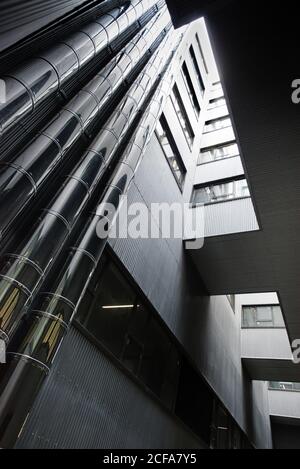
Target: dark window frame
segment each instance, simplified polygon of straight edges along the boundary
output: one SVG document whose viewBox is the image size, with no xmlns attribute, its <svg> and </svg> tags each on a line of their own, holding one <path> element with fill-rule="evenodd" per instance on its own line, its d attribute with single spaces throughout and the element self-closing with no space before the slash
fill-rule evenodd
<svg viewBox="0 0 300 469">
<path fill-rule="evenodd" d="M 205 153 L 210 151 L 228 147 L 234 145 L 238 146 L 238 144 L 236 140 L 232 140 L 232 141 L 220 144 L 214 145 L 208 146 L 210 147 L 201 148 L 199 154 L 198 163 L 197 161 L 197 166 L 200 166 L 213 163 L 220 161 L 238 157 L 240 156 L 240 152 L 238 148 L 238 153 L 234 155 L 228 156 L 223 157 L 225 158 L 221 158 L 205 162 L 200 162 L 202 152 L 203 153 Z"/>
<path fill-rule="evenodd" d="M 186 62 L 184 60 L 181 70 L 182 77 L 189 96 L 190 102 L 191 100 L 192 107 L 195 113 L 197 120 L 199 119 L 201 111 L 201 107 L 191 78 Z"/>
<path fill-rule="evenodd" d="M 201 59 L 205 69 L 207 75 L 209 75 L 209 72 L 207 64 L 203 50 L 200 39 L 198 33 L 196 33 L 195 38 L 196 36 L 196 40 L 200 54 Z"/>
<path fill-rule="evenodd" d="M 160 124 L 165 132 L 169 143 L 177 163 L 181 173 L 183 176 L 183 180 L 181 184 L 179 181 L 167 155 L 166 154 L 157 131 L 155 132 L 159 143 L 165 157 L 176 182 L 180 191 L 183 193 L 186 176 L 187 171 L 182 159 L 176 143 L 169 126 L 166 118 L 164 114 L 162 114 L 159 120 Z"/>
<path fill-rule="evenodd" d="M 177 116 L 178 120 L 183 132 L 184 136 L 191 151 L 192 151 L 194 140 L 195 142 L 195 134 L 194 132 L 189 118 L 178 88 L 177 84 L 175 83 L 173 87 L 172 92 L 170 96 L 174 110 Z M 181 122 L 177 114 L 177 113 L 173 99 L 173 95 L 178 102 L 180 109 L 185 121 L 186 121 L 186 126 L 191 140 L 191 144 L 189 141 L 187 137 Z"/>
<path fill-rule="evenodd" d="M 246 181 L 248 186 L 249 192 L 250 192 L 249 184 L 245 175 L 240 175 L 242 176 L 239 176 L 218 180 L 211 181 L 195 186 L 194 187 L 192 194 L 190 203 L 192 207 L 192 208 L 196 208 L 199 204 L 194 202 L 194 193 L 199 189 L 203 189 L 208 188 L 212 186 L 216 186 L 233 182 L 244 180 Z M 202 204 L 201 205 L 207 206 L 230 202 L 233 201 L 247 199 L 251 198 L 251 193 L 249 196 L 245 196 L 239 197 L 223 200 L 214 201 Z"/>
<path fill-rule="evenodd" d="M 203 135 L 205 135 L 214 132 L 220 131 L 224 129 L 228 129 L 228 128 L 232 127 L 232 122 L 231 117 L 229 114 L 220 118 L 211 119 L 205 122 L 203 131 Z M 221 127 L 216 129 L 208 130 L 206 130 L 206 126 L 207 126 L 215 122 L 222 121 L 227 121 L 225 120 L 230 120 L 230 125 L 226 125 L 225 127 Z"/>
<path fill-rule="evenodd" d="M 286 329 L 285 323 L 282 311 L 281 305 L 279 304 L 259 304 L 257 305 L 243 305 L 242 308 L 241 323 L 241 327 L 243 330 L 247 330 L 256 329 L 254 330 L 261 329 L 261 330 L 268 329 Z M 283 325 L 281 326 L 277 325 L 279 326 L 274 325 L 274 314 L 272 311 L 272 314 L 273 326 L 250 326 L 244 325 L 244 309 L 249 308 L 262 308 L 264 307 L 279 307 L 280 309 L 283 321 Z M 270 322 L 268 321 L 261 321 L 262 323 L 265 322 Z"/>
<path fill-rule="evenodd" d="M 193 45 L 191 44 L 189 48 L 189 52 L 191 60 L 193 64 L 194 69 L 196 73 L 199 85 L 200 91 L 201 96 L 203 97 L 205 93 L 206 87 L 205 89 L 205 84 L 203 80 L 200 68 L 198 63 Z"/>
</svg>

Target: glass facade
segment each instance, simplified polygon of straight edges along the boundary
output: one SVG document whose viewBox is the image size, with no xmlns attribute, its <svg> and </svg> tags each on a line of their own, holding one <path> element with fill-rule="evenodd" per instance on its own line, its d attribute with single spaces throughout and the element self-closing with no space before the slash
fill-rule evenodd
<svg viewBox="0 0 300 469">
<path fill-rule="evenodd" d="M 220 416 L 216 419 L 215 408 L 219 408 L 220 404 L 204 380 L 192 364 L 181 351 L 170 332 L 164 327 L 158 317 L 115 263 L 111 256 L 106 252 L 92 278 L 88 288 L 78 310 L 75 322 L 82 332 L 86 334 L 95 345 L 103 348 L 109 353 L 136 379 L 153 393 L 169 411 L 180 419 L 209 446 L 219 448 L 223 447 L 236 449 L 242 445 L 243 435 L 240 429 L 224 409 L 224 417 L 229 426 L 225 429 L 221 424 Z M 233 435 L 237 438 L 235 442 Z"/>
<path fill-rule="evenodd" d="M 180 355 L 168 332 L 164 329 L 140 296 L 132 286 L 109 256 L 105 255 L 98 270 L 94 276 L 81 304 L 76 318 L 79 323 L 91 336 L 120 361 L 127 370 L 135 376 L 158 397 L 163 401 L 166 406 L 173 410 L 177 389 L 180 367 Z"/>
<path fill-rule="evenodd" d="M 260 306 L 244 306 L 242 310 L 242 328 L 284 328 L 285 326 L 283 318 L 281 309 L 279 305 L 264 305 Z"/>
<path fill-rule="evenodd" d="M 194 141 L 195 135 L 191 125 L 184 105 L 177 86 L 176 84 L 173 88 L 171 95 L 171 99 L 176 113 L 184 134 L 188 144 L 191 150 Z"/>
<path fill-rule="evenodd" d="M 228 117 L 224 117 L 226 118 L 217 119 L 210 121 L 207 122 L 204 127 L 204 133 L 207 133 L 211 132 L 225 128 L 231 127 L 232 126 L 231 119 Z"/>
<path fill-rule="evenodd" d="M 224 97 L 220 98 L 214 99 L 209 102 L 208 109 L 209 110 L 215 109 L 224 106 L 226 106 L 226 101 Z"/>
<path fill-rule="evenodd" d="M 208 204 L 221 202 L 250 196 L 248 185 L 246 179 L 242 179 L 238 180 L 229 180 L 222 183 L 215 184 L 203 187 L 199 187 L 195 189 L 193 194 L 192 203 L 196 205 L 201 204 Z"/>
<path fill-rule="evenodd" d="M 197 58 L 196 58 L 193 46 L 191 44 L 189 51 L 191 59 L 193 66 L 198 82 L 201 94 L 203 96 L 205 91 L 205 87 L 201 74 L 197 60 Z"/>
<path fill-rule="evenodd" d="M 204 68 L 206 72 L 206 74 L 209 74 L 208 66 L 207 65 L 204 54 L 201 44 L 198 34 L 196 34 L 196 40 L 200 54 L 201 60 L 203 64 Z"/>
<path fill-rule="evenodd" d="M 221 146 L 217 146 L 209 148 L 203 149 L 200 152 L 198 163 L 199 164 L 203 164 L 208 163 L 222 159 L 228 158 L 236 156 L 239 156 L 239 152 L 238 145 L 235 143 L 230 143 L 232 144 L 228 144 Z"/>
<path fill-rule="evenodd" d="M 300 383 L 284 382 L 276 382 L 273 381 L 269 382 L 269 388 L 270 390 L 283 391 L 296 392 L 300 392 Z"/>
<path fill-rule="evenodd" d="M 171 169 L 178 184 L 181 189 L 182 189 L 184 183 L 186 171 L 183 164 L 176 145 L 168 125 L 163 114 L 156 128 L 156 132 L 163 150 L 168 161 Z"/>
<path fill-rule="evenodd" d="M 201 108 L 192 82 L 186 63 L 184 61 L 182 68 L 182 73 L 185 84 L 194 110 L 197 117 L 199 117 Z"/>
</svg>

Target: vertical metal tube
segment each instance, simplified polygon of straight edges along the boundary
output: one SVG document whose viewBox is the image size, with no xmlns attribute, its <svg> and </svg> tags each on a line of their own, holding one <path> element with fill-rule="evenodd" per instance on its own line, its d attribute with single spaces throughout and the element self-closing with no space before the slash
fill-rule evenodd
<svg viewBox="0 0 300 469">
<path fill-rule="evenodd" d="M 84 134 L 88 134 L 90 127 L 113 101 L 115 96 L 124 84 L 135 66 L 146 56 L 155 50 L 157 38 L 161 35 L 165 35 L 170 19 L 168 12 L 164 9 L 156 15 L 116 57 L 99 73 L 93 79 L 78 95 L 73 98 L 29 146 L 26 150 L 7 163 L 0 163 L 0 192 L 1 196 L 0 217 L 0 242 L 14 221 L 37 195 L 40 188 L 63 160 L 65 156 Z"/>
<path fill-rule="evenodd" d="M 6 92 L 6 100 L 0 107 L 0 137 L 10 128 L 35 109 L 44 99 L 60 89 L 66 81 L 101 52 L 146 12 L 155 6 L 157 0 L 131 0 L 106 14 L 82 28 L 82 30 L 70 36 L 35 59 L 31 60 L 19 69 L 2 78 L 5 84 Z"/>
<path fill-rule="evenodd" d="M 75 224 L 102 178 L 106 169 L 111 163 L 126 138 L 126 134 L 144 103 L 151 88 L 156 75 L 160 69 L 163 59 L 159 50 L 154 55 L 119 106 L 114 112 L 99 135 L 94 141 L 73 172 L 67 179 L 64 185 L 47 208 L 43 212 L 42 216 L 17 252 L 6 254 L 4 265 L 0 271 L 0 336 L 11 339 L 24 313 L 24 307 L 29 305 L 38 287 L 50 269 L 54 261 L 66 242 Z"/>
<path fill-rule="evenodd" d="M 105 218 L 110 224 L 116 215 L 107 213 L 103 208 L 102 202 L 113 202 L 117 211 L 120 206 L 119 196 L 126 193 L 133 178 L 155 128 L 156 124 L 172 86 L 176 69 L 176 63 L 172 60 L 174 53 L 169 56 L 170 42 L 161 52 L 162 62 L 159 68 L 153 64 L 153 72 L 157 73 L 156 78 L 151 80 L 152 89 L 155 93 L 151 102 L 125 151 L 117 170 L 106 189 L 98 208 L 85 227 L 76 247 L 72 250 L 51 291 L 40 295 L 39 308 L 31 311 L 30 324 L 27 334 L 17 350 L 10 352 L 10 358 L 0 377 L 0 447 L 10 447 L 14 444 L 21 425 L 25 418 L 32 404 L 32 395 L 35 396 L 49 369 L 66 334 L 75 313 L 103 251 L 107 238 L 100 240 L 97 235 L 97 224 Z M 36 376 L 32 376 L 34 368 Z M 169 57 L 165 63 L 164 57 Z M 18 400 L 20 405 L 15 405 Z"/>
</svg>

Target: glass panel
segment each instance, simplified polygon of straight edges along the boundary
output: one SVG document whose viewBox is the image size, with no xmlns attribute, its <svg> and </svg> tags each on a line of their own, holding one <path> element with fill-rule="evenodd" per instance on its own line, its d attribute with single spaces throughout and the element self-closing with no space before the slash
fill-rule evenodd
<svg viewBox="0 0 300 469">
<path fill-rule="evenodd" d="M 219 119 L 208 122 L 206 124 L 204 128 L 204 133 L 212 132 L 213 131 L 220 130 L 224 128 L 231 127 L 232 123 L 231 124 L 231 119 L 228 117 L 220 119 Z"/>
<path fill-rule="evenodd" d="M 199 116 L 200 112 L 200 107 L 195 91 L 189 72 L 186 64 L 184 61 L 182 68 L 182 73 L 183 77 L 188 93 L 189 94 L 192 105 L 197 117 Z"/>
<path fill-rule="evenodd" d="M 198 82 L 201 94 L 202 95 L 204 94 L 205 88 L 204 84 L 199 67 L 194 51 L 193 46 L 190 46 L 190 49 L 189 49 L 192 62 L 193 66 Z"/>
<path fill-rule="evenodd" d="M 170 131 L 164 116 L 163 115 L 157 125 L 156 132 L 164 152 L 168 160 L 171 169 L 180 187 L 182 187 L 185 177 L 185 170 L 182 163 L 177 149 L 174 142 Z"/>
<path fill-rule="evenodd" d="M 238 146 L 235 142 L 231 144 L 217 147 L 213 147 L 208 149 L 201 150 L 199 157 L 199 164 L 207 163 L 209 162 L 227 158 L 239 155 L 239 151 Z"/>
<path fill-rule="evenodd" d="M 220 107 L 224 106 L 226 105 L 226 101 L 225 98 L 220 98 L 213 100 L 209 103 L 208 108 L 210 110 Z"/>
<path fill-rule="evenodd" d="M 151 318 L 150 322 L 148 325 L 144 345 L 144 353 L 140 373 L 140 377 L 145 384 L 157 395 L 160 397 L 163 385 L 168 362 L 169 353 L 171 344 L 167 335 L 159 324 Z"/>
<path fill-rule="evenodd" d="M 282 382 L 269 382 L 269 389 L 274 390 L 285 391 L 289 391 L 300 392 L 300 383 Z"/>
<path fill-rule="evenodd" d="M 177 86 L 175 85 L 172 91 L 171 97 L 174 108 L 181 126 L 184 134 L 188 143 L 190 148 L 192 146 L 194 139 L 195 136 L 193 131 L 188 117 L 183 103 L 179 92 Z"/>
<path fill-rule="evenodd" d="M 99 288 L 97 296 L 93 304 L 92 309 L 85 323 L 85 327 L 114 354 L 119 357 L 123 347 L 125 336 L 130 314 L 134 307 L 136 300 L 136 296 L 131 287 L 123 277 L 111 261 L 102 274 L 99 284 Z"/>
<path fill-rule="evenodd" d="M 251 196 L 250 195 L 247 182 L 244 178 L 243 180 L 232 181 L 221 184 L 215 185 L 199 188 L 194 191 L 193 202 L 195 204 L 203 204 L 214 203 L 222 201 L 230 200 L 238 198 Z"/>
<path fill-rule="evenodd" d="M 200 54 L 201 59 L 203 63 L 206 73 L 209 74 L 208 68 L 204 55 L 203 51 L 198 34 L 196 34 L 196 39 L 198 47 Z"/>
<path fill-rule="evenodd" d="M 251 306 L 243 307 L 242 316 L 242 327 L 247 328 L 268 328 L 285 327 L 281 309 L 279 305 L 265 305 L 261 306 Z"/>
</svg>

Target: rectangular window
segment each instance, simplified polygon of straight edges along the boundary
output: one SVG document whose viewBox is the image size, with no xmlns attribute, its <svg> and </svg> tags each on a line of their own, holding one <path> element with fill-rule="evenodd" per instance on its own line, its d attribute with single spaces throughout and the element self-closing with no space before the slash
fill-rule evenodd
<svg viewBox="0 0 300 469">
<path fill-rule="evenodd" d="M 189 51 L 193 66 L 198 82 L 201 94 L 203 96 L 205 91 L 205 87 L 201 74 L 200 70 L 194 50 L 192 45 L 191 44 Z"/>
<path fill-rule="evenodd" d="M 225 98 L 218 98 L 210 101 L 208 105 L 208 110 L 212 110 L 223 106 L 226 106 L 226 102 Z"/>
<path fill-rule="evenodd" d="M 225 118 L 210 120 L 212 121 L 207 121 L 204 127 L 204 132 L 202 133 L 207 133 L 226 128 L 231 127 L 232 125 L 230 117 L 223 117 Z"/>
<path fill-rule="evenodd" d="M 200 111 L 200 106 L 190 75 L 186 64 L 184 61 L 182 68 L 182 73 L 185 84 L 192 104 L 194 110 L 197 117 L 199 117 Z"/>
<path fill-rule="evenodd" d="M 156 132 L 162 148 L 169 163 L 170 167 L 179 186 L 181 190 L 184 183 L 186 171 L 184 167 L 183 163 L 180 157 L 179 152 L 176 145 L 164 115 L 162 115 L 156 129 Z"/>
<path fill-rule="evenodd" d="M 113 261 L 105 255 L 100 266 L 95 273 L 88 289 L 78 310 L 77 321 L 97 343 L 102 345 L 132 374 L 158 397 L 169 409 L 174 410 L 181 363 L 181 356 L 177 346 L 173 342 L 171 336 L 163 327 L 151 311 L 147 308 L 142 299 L 136 292 Z"/>
<path fill-rule="evenodd" d="M 285 326 L 280 306 L 278 305 L 263 305 L 261 306 L 244 306 L 242 310 L 242 328 L 284 328 Z"/>
<path fill-rule="evenodd" d="M 239 156 L 239 152 L 238 145 L 235 143 L 231 143 L 229 144 L 220 146 L 216 146 L 208 148 L 202 149 L 200 152 L 198 163 L 199 165 L 208 163 L 222 159 L 229 158 L 237 156 Z"/>
<path fill-rule="evenodd" d="M 300 392 L 300 383 L 282 382 L 269 382 L 269 388 L 270 390 L 283 391 L 296 392 Z"/>
<path fill-rule="evenodd" d="M 239 198 L 249 197 L 250 195 L 248 185 L 246 179 L 242 179 L 232 180 L 226 180 L 220 183 L 213 184 L 208 186 L 202 186 L 195 189 L 193 194 L 192 203 L 196 205 L 201 204 L 209 204 L 216 203 Z"/>
<path fill-rule="evenodd" d="M 188 144 L 191 150 L 194 141 L 195 135 L 191 125 L 185 108 L 177 86 L 178 85 L 174 85 L 171 95 L 171 99 L 176 113 L 184 134 Z"/>
<path fill-rule="evenodd" d="M 203 51 L 199 37 L 197 33 L 196 34 L 196 39 L 198 47 L 200 54 L 201 59 L 204 67 L 207 74 L 209 74 L 208 68 Z"/>
</svg>

